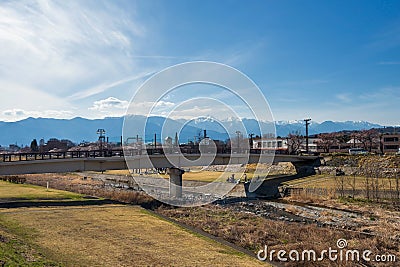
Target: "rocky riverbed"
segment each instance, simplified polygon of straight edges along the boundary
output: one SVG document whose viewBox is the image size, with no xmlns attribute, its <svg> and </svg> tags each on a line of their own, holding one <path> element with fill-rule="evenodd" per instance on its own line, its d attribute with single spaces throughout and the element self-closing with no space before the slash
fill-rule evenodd
<svg viewBox="0 0 400 267">
<path fill-rule="evenodd" d="M 355 230 L 368 223 L 369 219 L 356 212 L 337 210 L 331 208 L 321 207 L 298 203 L 287 203 L 279 201 L 250 200 L 252 201 L 245 201 L 232 204 L 228 204 L 236 211 L 250 213 L 263 217 L 275 220 L 304 223 L 315 223 L 320 226 L 327 226 Z"/>
</svg>

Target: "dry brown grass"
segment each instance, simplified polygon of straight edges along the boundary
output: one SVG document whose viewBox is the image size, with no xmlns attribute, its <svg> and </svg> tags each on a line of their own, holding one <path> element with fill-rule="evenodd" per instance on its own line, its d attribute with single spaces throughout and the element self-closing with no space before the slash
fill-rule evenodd
<svg viewBox="0 0 400 267">
<path fill-rule="evenodd" d="M 21 209 L 1 210 L 7 219 L 18 223 L 30 233 L 35 243 L 39 244 L 47 256 L 51 259 L 56 259 L 67 266 L 198 266 L 202 265 L 225 266 L 263 266 L 257 261 L 234 250 L 204 238 L 199 237 L 177 226 L 149 214 L 141 208 L 133 206 L 115 205 L 108 205 L 103 207 L 59 208 L 33 208 L 21 211 Z"/>
<path fill-rule="evenodd" d="M 247 176 L 247 179 L 251 179 L 254 177 L 254 173 L 256 168 L 256 164 L 248 164 L 245 170 L 244 168 L 242 172 L 229 172 L 217 171 L 201 170 L 201 168 L 195 167 L 191 168 L 191 170 L 183 175 L 183 180 L 192 181 L 212 182 L 215 181 L 225 182 L 227 178 L 234 174 L 236 179 L 241 179 L 241 181 L 244 181 L 244 172 Z M 108 170 L 103 173 L 105 174 L 114 175 L 131 175 L 129 170 Z M 259 172 L 257 175 L 265 177 L 275 175 L 277 175 L 277 173 L 270 172 L 267 167 L 259 170 Z M 146 174 L 146 176 L 157 178 L 165 178 L 166 180 L 170 176 L 166 174 Z M 100 173 L 99 171 L 95 173 Z"/>
<path fill-rule="evenodd" d="M 314 175 L 285 182 L 285 184 L 296 187 L 311 188 L 321 188 L 334 189 L 338 187 L 339 180 L 343 180 L 343 188 L 347 190 L 352 189 L 353 181 L 354 180 L 356 189 L 365 189 L 365 177 L 359 176 L 353 176 L 349 175 L 343 176 L 336 176 L 323 174 L 321 175 Z M 394 178 L 379 178 L 379 185 L 381 190 L 386 189 L 386 190 L 390 189 L 394 190 L 396 181 Z M 390 187 L 390 183 L 391 181 L 391 189 Z"/>
<path fill-rule="evenodd" d="M 111 204 L 99 206 L 82 206 L 74 207 L 62 206 L 62 199 L 55 195 L 60 203 L 61 207 L 14 208 L 0 209 L 0 229 L 4 229 L 38 248 L 47 259 L 56 261 L 67 266 L 204 266 L 265 266 L 256 260 L 231 248 L 191 232 L 151 214 L 139 206 L 130 206 L 119 204 Z M 27 186 L 16 184 L 8 184 L 7 198 L 18 198 Z M 47 189 L 29 185 L 29 192 L 33 200 L 42 198 L 42 193 Z M 54 194 L 63 192 L 54 189 Z M 71 194 L 65 191 L 66 195 Z"/>
<path fill-rule="evenodd" d="M 285 199 L 304 203 L 321 203 L 327 200 L 329 200 L 333 199 L 337 200 L 337 196 L 336 191 L 335 189 L 327 189 L 325 194 L 318 194 L 311 192 L 307 192 L 307 190 L 303 190 L 295 191 L 291 193 L 290 197 L 286 197 Z"/>
<path fill-rule="evenodd" d="M 42 186 L 46 186 L 47 182 L 49 182 L 50 188 L 69 191 L 84 195 L 94 196 L 132 204 L 156 204 L 153 198 L 142 192 L 121 190 L 121 189 L 108 188 L 104 186 L 103 182 L 95 180 L 83 180 L 81 176 L 64 174 L 30 174 L 28 175 L 22 175 L 27 179 L 27 183 Z"/>
<path fill-rule="evenodd" d="M 330 247 L 336 248 L 336 241 L 340 238 L 345 238 L 349 243 L 349 248 L 363 250 L 368 249 L 376 253 L 389 253 L 394 254 L 399 257 L 399 251 L 400 247 L 399 242 L 385 236 L 379 237 L 374 237 L 338 229 L 326 228 L 321 228 L 314 225 L 306 225 L 295 223 L 287 223 L 279 221 L 275 221 L 249 214 L 241 213 L 224 208 L 212 206 L 195 208 L 184 208 L 164 210 L 159 210 L 164 214 L 185 223 L 204 230 L 214 235 L 219 236 L 236 244 L 251 250 L 257 251 L 264 245 L 268 245 L 270 251 L 273 249 L 278 250 L 283 249 L 287 251 L 294 249 L 300 251 L 304 249 L 312 249 L 316 251 L 321 251 Z M 324 261 L 322 262 L 307 262 L 305 263 L 293 262 L 288 263 L 284 266 L 354 266 L 353 263 L 337 262 Z"/>
<path fill-rule="evenodd" d="M 195 170 L 197 171 L 191 171 L 187 172 L 182 176 L 183 180 L 192 181 L 196 181 L 209 182 L 218 181 L 222 182 L 226 181 L 227 178 L 233 174 L 235 174 L 235 179 L 239 179 L 242 174 L 242 173 L 223 172 L 207 171 L 199 171 Z M 107 171 L 103 173 L 105 174 L 116 175 L 130 175 L 129 171 L 127 170 L 117 170 L 113 171 Z M 157 178 L 161 178 L 168 179 L 170 175 L 166 174 L 147 174 L 145 175 L 150 177 Z"/>
<path fill-rule="evenodd" d="M 386 214 L 385 209 L 376 209 L 372 206 L 364 210 L 367 217 L 371 214 L 371 218 L 377 218 L 376 223 L 365 227 L 378 234 L 378 237 L 370 236 L 338 229 L 322 228 L 312 225 L 306 225 L 274 221 L 248 214 L 240 213 L 216 206 L 205 206 L 207 207 L 195 208 L 160 209 L 159 212 L 176 219 L 186 224 L 199 228 L 245 248 L 256 251 L 265 244 L 272 249 L 283 249 L 287 250 L 294 249 L 300 250 L 304 248 L 318 250 L 325 249 L 330 246 L 334 247 L 337 239 L 344 238 L 348 240 L 352 248 L 363 249 L 369 249 L 377 253 L 391 253 L 400 256 L 398 252 L 400 249 L 399 242 L 392 238 L 397 236 L 400 218 L 397 213 Z M 72 188 L 89 191 L 92 187 L 93 194 L 110 192 L 111 196 L 117 199 L 122 198 L 126 191 L 98 189 L 95 181 L 84 181 L 66 176 L 47 175 L 43 182 L 49 179 L 54 182 L 58 181 L 61 186 L 68 186 L 68 184 L 77 184 Z M 330 205 L 346 209 L 351 209 L 349 205 L 336 206 L 337 201 L 328 198 L 319 200 L 321 204 Z M 143 201 L 140 195 L 129 195 L 137 192 L 127 192 L 126 198 L 130 201 L 132 197 L 138 197 L 134 202 Z M 26 179 L 37 179 L 37 175 L 29 175 Z M 323 266 L 338 266 L 328 262 Z M 322 266 L 308 264 L 302 266 Z M 299 266 L 297 263 L 288 266 Z"/>
</svg>

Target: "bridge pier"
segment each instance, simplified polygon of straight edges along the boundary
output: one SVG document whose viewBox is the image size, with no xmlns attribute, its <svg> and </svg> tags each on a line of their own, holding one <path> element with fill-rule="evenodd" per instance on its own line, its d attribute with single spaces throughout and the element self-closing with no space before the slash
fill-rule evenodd
<svg viewBox="0 0 400 267">
<path fill-rule="evenodd" d="M 182 175 L 184 174 L 184 170 L 177 168 L 173 167 L 167 169 L 167 174 L 169 174 L 170 178 L 170 187 L 169 189 L 170 197 L 179 198 L 183 197 L 182 196 Z"/>
<path fill-rule="evenodd" d="M 318 167 L 321 166 L 321 161 L 318 157 L 317 159 L 305 161 L 297 162 L 292 162 L 296 170 L 296 173 L 301 176 L 305 176 L 312 175 L 316 174 L 314 167 Z"/>
</svg>

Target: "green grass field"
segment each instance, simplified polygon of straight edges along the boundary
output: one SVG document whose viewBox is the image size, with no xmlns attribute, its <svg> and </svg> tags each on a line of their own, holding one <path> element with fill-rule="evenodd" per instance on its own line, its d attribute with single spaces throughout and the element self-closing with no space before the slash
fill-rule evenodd
<svg viewBox="0 0 400 267">
<path fill-rule="evenodd" d="M 53 189 L 48 189 L 38 186 L 26 184 L 21 184 L 17 185 L 9 182 L 0 181 L 0 202 L 8 201 L 25 200 L 35 201 L 46 200 L 79 200 L 83 199 L 81 195 L 75 193 L 69 192 Z"/>
</svg>

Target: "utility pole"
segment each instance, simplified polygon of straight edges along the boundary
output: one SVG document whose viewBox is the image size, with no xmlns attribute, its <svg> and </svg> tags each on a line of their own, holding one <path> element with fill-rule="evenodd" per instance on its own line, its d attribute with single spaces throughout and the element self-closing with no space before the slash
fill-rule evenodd
<svg viewBox="0 0 400 267">
<path fill-rule="evenodd" d="M 306 152 L 308 155 L 309 151 L 309 142 L 308 138 L 309 139 L 308 135 L 308 131 L 309 121 L 311 121 L 311 120 L 309 117 L 308 119 L 304 119 L 304 120 L 306 124 Z"/>
<path fill-rule="evenodd" d="M 380 151 L 381 155 L 384 155 L 384 149 L 383 138 L 383 134 L 381 133 L 379 133 L 379 141 Z"/>
<path fill-rule="evenodd" d="M 250 143 L 249 142 L 250 148 L 251 150 L 253 147 L 253 139 L 254 133 L 250 133 L 252 134 L 249 134 L 250 139 L 249 141 Z"/>
</svg>

